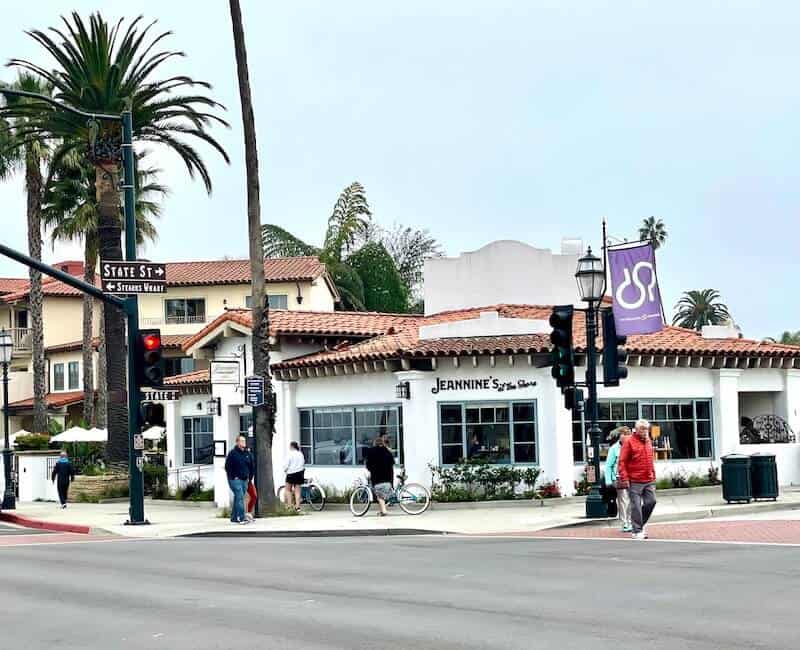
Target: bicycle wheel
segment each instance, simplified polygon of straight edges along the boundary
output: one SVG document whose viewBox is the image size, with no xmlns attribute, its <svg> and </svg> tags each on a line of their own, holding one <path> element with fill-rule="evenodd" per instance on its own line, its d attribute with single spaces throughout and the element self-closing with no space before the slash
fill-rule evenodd
<svg viewBox="0 0 800 650">
<path fill-rule="evenodd" d="M 350 509 L 354 516 L 362 516 L 366 514 L 371 505 L 372 498 L 371 491 L 366 486 L 362 486 L 355 489 L 350 498 Z"/>
<path fill-rule="evenodd" d="M 397 489 L 398 503 L 401 509 L 406 513 L 410 515 L 418 515 L 423 513 L 429 508 L 431 499 L 429 491 L 422 485 L 414 483 L 408 483 Z"/>
<path fill-rule="evenodd" d="M 318 485 L 313 483 L 308 486 L 307 495 L 307 501 L 313 510 L 320 511 L 325 507 L 326 501 L 326 497 L 323 489 Z"/>
</svg>

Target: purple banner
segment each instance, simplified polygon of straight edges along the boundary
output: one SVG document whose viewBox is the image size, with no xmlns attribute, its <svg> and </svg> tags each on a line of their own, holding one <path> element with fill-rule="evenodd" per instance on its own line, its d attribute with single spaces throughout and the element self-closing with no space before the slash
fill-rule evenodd
<svg viewBox="0 0 800 650">
<path fill-rule="evenodd" d="M 617 334 L 622 335 L 650 334 L 662 330 L 664 326 L 661 299 L 655 269 L 655 254 L 651 243 L 639 246 L 627 248 L 609 249 L 608 254 L 613 303 L 613 311 Z"/>
</svg>

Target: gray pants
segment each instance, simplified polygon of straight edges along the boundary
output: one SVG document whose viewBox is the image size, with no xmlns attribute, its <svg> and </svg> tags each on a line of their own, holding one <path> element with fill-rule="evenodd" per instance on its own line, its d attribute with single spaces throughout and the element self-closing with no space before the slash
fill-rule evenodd
<svg viewBox="0 0 800 650">
<path fill-rule="evenodd" d="M 649 519 L 656 504 L 655 483 L 633 483 L 632 481 L 628 490 L 631 503 L 631 521 L 634 533 L 641 532 Z"/>
</svg>

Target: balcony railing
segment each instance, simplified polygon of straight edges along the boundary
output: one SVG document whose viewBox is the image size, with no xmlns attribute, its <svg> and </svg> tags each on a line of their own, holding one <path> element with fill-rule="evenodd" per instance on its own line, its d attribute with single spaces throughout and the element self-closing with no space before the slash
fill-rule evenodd
<svg viewBox="0 0 800 650">
<path fill-rule="evenodd" d="M 141 318 L 141 325 L 154 326 L 180 324 L 205 324 L 206 320 L 205 316 L 169 316 L 165 318 L 155 317 L 157 318 Z"/>
<path fill-rule="evenodd" d="M 28 353 L 32 351 L 32 332 L 31 328 L 13 328 L 10 330 L 12 338 L 12 351 L 16 353 Z"/>
</svg>

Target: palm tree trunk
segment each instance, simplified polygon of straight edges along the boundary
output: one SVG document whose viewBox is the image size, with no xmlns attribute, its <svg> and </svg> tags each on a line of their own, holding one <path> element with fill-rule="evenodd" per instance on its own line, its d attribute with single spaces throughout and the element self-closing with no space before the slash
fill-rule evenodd
<svg viewBox="0 0 800 650">
<path fill-rule="evenodd" d="M 94 299 L 90 296 L 84 294 L 83 303 L 83 320 L 82 343 L 83 371 L 83 388 L 84 392 L 83 405 L 84 420 L 90 427 L 95 425 L 94 381 L 93 362 L 93 313 Z M 87 241 L 84 251 L 84 281 L 94 285 L 96 259 Z"/>
<path fill-rule="evenodd" d="M 97 400 L 95 412 L 96 426 L 100 428 L 107 428 L 107 392 L 106 351 L 107 347 L 105 341 L 105 321 L 104 317 L 105 305 L 99 302 L 98 307 L 100 311 L 99 324 L 99 340 L 97 370 Z"/>
<path fill-rule="evenodd" d="M 105 330 L 105 344 L 107 403 L 106 403 L 108 439 L 106 446 L 106 459 L 109 464 L 127 472 L 128 454 L 128 419 L 126 395 L 127 388 L 126 375 L 126 344 L 124 316 L 119 309 L 107 308 L 103 310 Z M 120 199 L 117 190 L 117 173 L 109 174 L 99 166 L 96 169 L 96 182 L 98 206 L 98 221 L 99 251 L 101 260 L 122 260 L 120 212 Z"/>
<path fill-rule="evenodd" d="M 254 408 L 254 434 L 256 439 L 259 513 L 276 511 L 278 503 L 275 495 L 272 465 L 272 446 L 275 418 L 271 379 L 269 369 L 269 316 L 265 293 L 264 259 L 260 217 L 260 196 L 256 134 L 241 10 L 239 0 L 230 0 L 230 5 L 244 133 L 247 188 L 249 249 L 252 289 L 252 349 L 254 374 L 264 377 L 267 404 Z"/>
<path fill-rule="evenodd" d="M 32 341 L 32 350 L 34 413 L 33 427 L 35 432 L 47 432 L 46 379 L 46 369 L 44 355 L 43 326 L 43 298 L 41 273 L 31 268 L 29 272 L 31 282 L 29 299 Z M 36 260 L 41 260 L 42 241 L 41 230 L 41 217 L 43 182 L 39 158 L 30 145 L 26 147 L 26 180 L 27 202 L 28 238 L 29 255 Z"/>
</svg>

